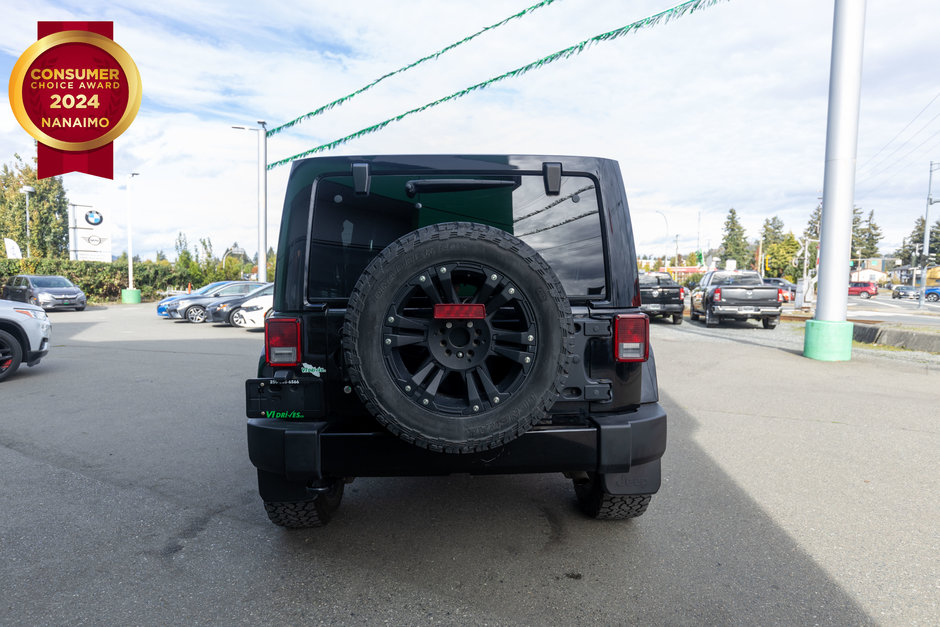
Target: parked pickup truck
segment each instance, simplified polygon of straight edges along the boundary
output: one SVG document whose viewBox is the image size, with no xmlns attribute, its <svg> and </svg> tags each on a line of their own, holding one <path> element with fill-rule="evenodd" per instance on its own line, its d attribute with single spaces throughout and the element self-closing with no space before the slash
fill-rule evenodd
<svg viewBox="0 0 940 627">
<path fill-rule="evenodd" d="M 782 288 L 764 285 L 758 273 L 743 271 L 710 271 L 703 278 L 702 282 L 695 287 L 691 295 L 690 318 L 694 321 L 704 316 L 706 326 L 717 326 L 720 321 L 728 318 L 740 320 L 761 319 L 764 328 L 771 329 L 777 327 L 784 297 Z"/>
<path fill-rule="evenodd" d="M 678 285 L 668 273 L 658 272 L 640 273 L 639 280 L 641 303 L 640 310 L 652 318 L 655 316 L 672 317 L 673 324 L 681 324 L 683 317 L 685 289 Z"/>
</svg>

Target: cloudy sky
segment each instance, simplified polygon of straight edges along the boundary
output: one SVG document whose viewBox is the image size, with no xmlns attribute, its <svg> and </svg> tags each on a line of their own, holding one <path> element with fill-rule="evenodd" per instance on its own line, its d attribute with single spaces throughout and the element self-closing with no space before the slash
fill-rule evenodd
<svg viewBox="0 0 940 627">
<path fill-rule="evenodd" d="M 674 251 L 677 234 L 681 253 L 719 243 L 729 207 L 736 208 L 750 238 L 756 238 L 764 219 L 776 215 L 799 236 L 822 194 L 833 0 L 730 0 L 679 19 L 592 47 L 575 56 L 407 118 L 335 149 L 331 154 L 432 153 L 519 153 L 586 154 L 613 158 L 621 162 L 640 254 Z M 115 142 L 115 181 L 77 174 L 63 176 L 71 203 L 93 205 L 112 217 L 115 255 L 126 248 L 128 205 L 132 208 L 134 252 L 146 258 L 161 250 L 173 258 L 176 234 L 183 231 L 191 242 L 210 237 L 218 255 L 236 241 L 253 254 L 257 248 L 257 133 L 230 128 L 266 120 L 270 128 L 280 125 L 525 8 L 538 0 L 361 1 L 344 3 L 317 1 L 267 3 L 166 0 L 159 2 L 35 1 L 6 6 L 0 26 L 0 68 L 8 78 L 17 58 L 35 39 L 38 20 L 113 20 L 115 39 L 136 61 L 143 81 L 143 103 L 135 123 Z M 940 161 L 940 4 L 935 0 L 868 0 L 855 204 L 873 215 L 885 233 L 882 252 L 893 252 L 925 210 L 930 160 Z M 271 137 L 267 145 L 271 163 L 339 138 L 677 4 L 677 0 L 559 0 L 383 83 L 343 106 Z M 0 108 L 0 163 L 34 155 L 33 143 L 6 106 Z M 282 198 L 289 166 L 269 171 L 269 245 L 276 246 Z M 129 172 L 139 172 L 128 195 L 125 186 Z"/>
</svg>

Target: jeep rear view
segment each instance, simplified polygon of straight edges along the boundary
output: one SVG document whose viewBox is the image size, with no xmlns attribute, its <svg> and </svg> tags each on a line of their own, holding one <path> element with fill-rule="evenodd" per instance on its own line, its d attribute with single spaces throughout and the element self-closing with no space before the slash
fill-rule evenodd
<svg viewBox="0 0 940 627">
<path fill-rule="evenodd" d="M 619 167 L 615 161 L 590 157 L 425 155 L 312 158 L 294 162 L 288 183 L 277 254 L 274 309 L 265 326 L 265 347 L 256 378 L 246 381 L 249 455 L 258 472 L 259 491 L 271 521 L 286 527 L 322 526 L 336 514 L 346 484 L 354 478 L 453 474 L 560 473 L 572 480 L 577 503 L 588 516 L 610 520 L 642 515 L 660 484 L 660 462 L 666 443 L 666 414 L 660 405 L 647 316 L 641 312 L 632 228 Z"/>
</svg>

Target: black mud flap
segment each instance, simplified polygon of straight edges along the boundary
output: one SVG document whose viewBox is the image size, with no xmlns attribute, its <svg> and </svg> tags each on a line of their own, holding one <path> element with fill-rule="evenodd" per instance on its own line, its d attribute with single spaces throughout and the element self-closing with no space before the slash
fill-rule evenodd
<svg viewBox="0 0 940 627">
<path fill-rule="evenodd" d="M 323 383 L 317 378 L 304 378 L 282 379 L 264 378 L 264 379 L 246 379 L 246 415 L 250 418 L 274 418 L 288 420 L 307 420 L 324 416 Z"/>
</svg>

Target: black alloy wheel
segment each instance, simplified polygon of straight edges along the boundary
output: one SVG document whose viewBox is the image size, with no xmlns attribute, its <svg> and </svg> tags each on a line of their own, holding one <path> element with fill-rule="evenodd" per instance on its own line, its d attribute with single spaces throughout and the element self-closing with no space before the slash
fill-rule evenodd
<svg viewBox="0 0 940 627">
<path fill-rule="evenodd" d="M 0 330 L 0 382 L 13 374 L 18 368 L 22 359 L 22 348 L 17 338 L 5 331 Z"/>
</svg>

